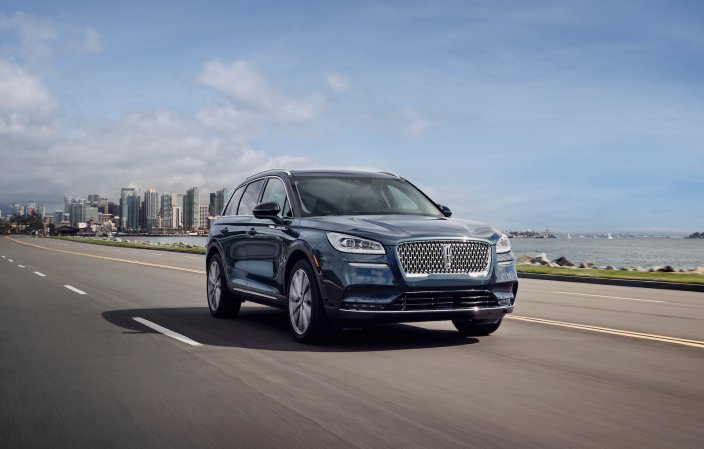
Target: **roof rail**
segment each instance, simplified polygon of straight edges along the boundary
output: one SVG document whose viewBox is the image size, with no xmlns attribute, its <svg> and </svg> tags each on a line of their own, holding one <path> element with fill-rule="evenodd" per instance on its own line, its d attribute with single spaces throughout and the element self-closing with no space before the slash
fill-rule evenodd
<svg viewBox="0 0 704 449">
<path fill-rule="evenodd" d="M 399 178 L 399 176 L 394 173 L 386 171 L 382 171 L 378 173 L 389 175 L 394 177 Z"/>
<path fill-rule="evenodd" d="M 277 168 L 273 168 L 275 169 L 270 169 L 259 172 L 249 176 L 245 179 L 248 179 L 267 173 L 271 172 L 282 171 L 286 173 L 287 175 L 291 176 L 291 172 L 287 169 Z"/>
</svg>

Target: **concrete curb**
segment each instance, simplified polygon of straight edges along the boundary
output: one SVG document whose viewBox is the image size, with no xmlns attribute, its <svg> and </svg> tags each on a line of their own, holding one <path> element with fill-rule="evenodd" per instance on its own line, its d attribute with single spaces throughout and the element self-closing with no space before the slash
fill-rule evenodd
<svg viewBox="0 0 704 449">
<path fill-rule="evenodd" d="M 694 284 L 654 281 L 634 280 L 620 279 L 602 278 L 579 276 L 554 275 L 531 273 L 524 273 L 518 272 L 518 278 L 536 279 L 556 281 L 599 284 L 624 286 L 676 290 L 685 291 L 704 292 L 704 284 Z"/>
</svg>

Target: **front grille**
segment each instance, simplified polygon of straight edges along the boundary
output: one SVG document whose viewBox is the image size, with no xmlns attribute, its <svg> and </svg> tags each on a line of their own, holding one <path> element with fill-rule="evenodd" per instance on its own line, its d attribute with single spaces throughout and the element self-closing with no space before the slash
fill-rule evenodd
<svg viewBox="0 0 704 449">
<path fill-rule="evenodd" d="M 469 290 L 467 291 L 442 291 L 410 292 L 403 295 L 387 306 L 384 310 L 397 311 L 426 310 L 447 310 L 477 308 L 498 307 L 499 305 L 497 300 L 491 292 L 486 290 Z"/>
<path fill-rule="evenodd" d="M 434 274 L 459 274 L 480 275 L 488 273 L 491 260 L 490 246 L 487 242 L 479 241 L 466 241 L 462 240 L 456 241 L 431 240 L 425 241 L 404 242 L 398 245 L 397 250 L 401 267 L 406 276 L 424 276 Z"/>
</svg>

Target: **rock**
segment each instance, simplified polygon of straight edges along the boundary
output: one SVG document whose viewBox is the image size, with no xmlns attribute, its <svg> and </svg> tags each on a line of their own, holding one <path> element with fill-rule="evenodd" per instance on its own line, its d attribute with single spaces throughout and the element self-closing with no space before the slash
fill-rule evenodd
<svg viewBox="0 0 704 449">
<path fill-rule="evenodd" d="M 113 240 L 116 242 L 120 242 L 120 243 L 124 241 L 120 238 L 118 237 L 117 237 Z"/>
<path fill-rule="evenodd" d="M 543 265 L 547 265 L 549 266 L 551 262 L 550 261 L 547 256 L 546 253 L 540 253 L 531 259 L 531 263 L 533 263 Z"/>
<path fill-rule="evenodd" d="M 527 264 L 531 263 L 532 257 L 530 256 L 524 255 L 517 257 L 516 263 L 521 264 Z"/>
<path fill-rule="evenodd" d="M 552 261 L 555 264 L 562 267 L 573 267 L 576 265 L 570 261 L 563 256 L 560 257 Z"/>
<path fill-rule="evenodd" d="M 657 270 L 659 272 L 675 272 L 675 271 L 672 266 L 667 265 L 667 266 L 662 267 Z"/>
<path fill-rule="evenodd" d="M 603 268 L 606 270 L 615 270 L 615 268 L 613 266 L 609 265 Z"/>
</svg>

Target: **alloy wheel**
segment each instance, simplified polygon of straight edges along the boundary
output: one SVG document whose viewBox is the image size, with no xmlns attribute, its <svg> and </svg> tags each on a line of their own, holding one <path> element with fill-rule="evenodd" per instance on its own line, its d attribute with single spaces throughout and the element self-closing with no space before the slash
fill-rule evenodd
<svg viewBox="0 0 704 449">
<path fill-rule="evenodd" d="M 220 267 L 217 260 L 213 260 L 210 265 L 208 276 L 208 300 L 211 310 L 217 311 L 221 300 L 221 294 Z"/>
<path fill-rule="evenodd" d="M 310 323 L 312 308 L 312 295 L 310 281 L 304 269 L 298 269 L 291 278 L 289 286 L 289 315 L 292 326 L 297 334 L 301 335 L 305 333 Z"/>
</svg>

